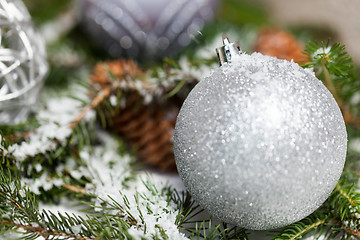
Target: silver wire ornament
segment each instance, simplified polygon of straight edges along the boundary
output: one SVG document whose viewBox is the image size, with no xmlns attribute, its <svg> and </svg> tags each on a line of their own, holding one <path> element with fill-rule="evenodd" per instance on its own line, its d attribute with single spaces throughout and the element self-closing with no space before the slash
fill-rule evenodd
<svg viewBox="0 0 360 240">
<path fill-rule="evenodd" d="M 249 55 L 241 52 L 239 46 L 231 43 L 224 37 L 224 47 L 217 50 L 221 66 L 199 82 L 188 95 L 178 115 L 174 133 L 174 153 L 179 174 L 186 188 L 197 202 L 211 214 L 223 221 L 249 229 L 264 230 L 282 227 L 302 219 L 317 209 L 330 195 L 341 175 L 345 160 L 347 147 L 347 135 L 344 121 L 340 110 L 333 96 L 311 71 L 301 68 L 298 64 L 256 53 Z"/>
<path fill-rule="evenodd" d="M 80 0 L 79 7 L 80 17 L 86 29 L 92 38 L 108 51 L 111 56 L 115 57 L 124 56 L 132 58 L 150 59 L 168 56 L 187 46 L 209 20 L 213 19 L 219 0 L 123 0 Z"/>
<path fill-rule="evenodd" d="M 46 60 L 45 47 L 43 40 L 36 31 L 32 23 L 31 18 L 24 4 L 19 0 L 0 0 L 0 124 L 18 123 L 26 118 L 33 105 L 36 103 L 39 92 L 43 84 L 44 77 L 48 68 Z"/>
</svg>

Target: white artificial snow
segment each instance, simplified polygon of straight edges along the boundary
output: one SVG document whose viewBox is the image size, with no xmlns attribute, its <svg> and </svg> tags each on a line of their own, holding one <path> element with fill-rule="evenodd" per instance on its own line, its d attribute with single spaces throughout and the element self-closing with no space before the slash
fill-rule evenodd
<svg viewBox="0 0 360 240">
<path fill-rule="evenodd" d="M 324 48 L 322 47 L 320 48 L 314 52 L 313 56 L 312 57 L 313 59 L 317 59 L 319 54 L 323 55 L 322 54 L 328 55 L 330 53 L 331 49 L 331 47 L 326 47 Z"/>
<path fill-rule="evenodd" d="M 82 212 L 83 209 L 79 206 L 81 206 L 79 202 L 73 201 L 67 200 L 69 199 L 62 198 L 59 204 L 49 204 L 41 202 L 39 203 L 39 207 L 40 211 L 45 211 L 49 213 L 50 212 L 54 214 L 58 217 L 60 217 L 60 215 L 65 216 L 67 215 L 81 217 L 84 219 L 87 219 L 86 213 Z M 86 226 L 78 225 L 76 225 L 71 227 L 71 231 L 75 234 L 79 234 L 81 232 L 81 228 Z M 65 236 L 58 236 L 57 240 L 58 239 L 69 239 Z M 45 238 L 41 237 L 36 238 L 36 240 L 44 240 Z"/>
<path fill-rule="evenodd" d="M 315 68 L 305 68 L 304 71 L 307 72 L 307 73 L 312 75 L 316 77 L 316 75 L 314 69 Z"/>
<path fill-rule="evenodd" d="M 108 134 L 102 131 L 98 131 L 97 136 L 102 145 L 91 148 L 86 147 L 80 152 L 80 156 L 82 160 L 86 163 L 87 167 L 81 167 L 76 170 L 69 168 L 70 173 L 74 178 L 79 179 L 83 176 L 92 179 L 92 184 L 95 187 L 103 185 L 106 190 L 107 188 L 107 184 L 113 184 L 114 181 L 119 186 L 123 186 L 127 178 L 131 177 L 131 169 L 130 164 L 132 160 L 131 156 L 127 154 L 120 155 L 118 149 L 118 144 L 115 139 Z"/>
<path fill-rule="evenodd" d="M 166 196 L 160 192 L 164 186 L 161 186 L 163 182 L 155 182 L 153 178 L 149 175 L 144 177 L 139 178 L 135 181 L 128 183 L 129 187 L 125 188 L 115 183 L 111 184 L 106 184 L 106 189 L 102 186 L 96 186 L 95 193 L 103 199 L 112 202 L 111 198 L 121 204 L 124 209 L 124 219 L 126 220 L 131 217 L 135 219 L 136 225 L 128 232 L 135 238 L 141 236 L 151 240 L 154 235 L 160 236 L 159 228 L 164 230 L 169 239 L 187 239 L 183 233 L 180 233 L 175 223 L 178 212 L 175 205 L 166 201 Z M 145 186 L 151 187 L 156 186 L 155 194 Z M 127 204 L 125 204 L 125 196 L 126 200 Z"/>
<path fill-rule="evenodd" d="M 253 79 L 254 81 L 266 78 L 269 78 L 268 74 L 269 70 L 274 70 L 273 66 L 269 66 L 268 62 L 274 57 L 264 55 L 257 52 L 255 52 L 250 55 L 248 54 L 234 55 L 231 64 L 225 63 L 222 70 L 226 75 L 232 71 L 236 71 L 243 72 L 243 74 L 248 75 L 247 77 Z M 290 69 L 293 71 L 289 71 L 289 74 L 293 74 L 296 77 L 301 78 L 305 76 L 304 69 L 302 68 L 296 63 L 292 61 L 290 62 L 286 60 L 280 60 L 276 65 L 281 69 Z M 247 67 L 254 67 L 262 69 L 254 73 L 247 71 Z M 315 77 L 315 73 L 310 69 L 305 69 L 305 72 L 309 73 Z"/>
<path fill-rule="evenodd" d="M 215 63 L 210 65 L 204 64 L 200 64 L 199 66 L 195 66 L 191 63 L 192 61 L 187 57 L 183 56 L 178 62 L 179 68 L 171 68 L 170 73 L 164 71 L 163 67 L 154 70 L 154 72 L 149 71 L 147 72 L 146 81 L 142 81 L 141 79 L 125 79 L 119 83 L 119 87 L 125 90 L 134 89 L 142 96 L 144 104 L 149 104 L 155 99 L 153 98 L 162 97 L 177 86 L 181 80 L 185 80 L 187 82 L 195 82 L 199 81 L 205 77 L 209 75 L 213 68 L 219 64 Z M 205 61 L 210 60 L 215 55 L 211 54 L 207 58 L 203 53 L 207 51 L 208 47 L 206 46 L 199 49 L 194 55 Z M 115 101 L 110 98 L 110 103 L 114 106 Z M 212 52 L 213 54 L 215 50 L 213 48 Z M 153 77 L 155 72 L 156 77 Z"/>
<path fill-rule="evenodd" d="M 117 102 L 117 97 L 115 95 L 111 95 L 109 98 L 110 102 L 110 104 L 114 107 L 117 105 L 118 101 Z"/>
<path fill-rule="evenodd" d="M 200 66 L 194 67 L 191 63 L 187 57 L 181 57 L 179 61 L 178 62 L 179 65 L 181 70 L 180 70 L 179 74 L 183 73 L 186 77 L 186 75 L 191 76 L 195 79 L 196 79 L 200 80 L 209 75 L 209 74 L 214 67 L 218 65 L 219 64 L 215 63 L 209 66 L 205 64 L 201 64 Z"/>
<path fill-rule="evenodd" d="M 118 202 L 124 208 L 125 212 L 124 220 L 128 220 L 129 215 L 133 216 L 138 224 L 128 231 L 136 240 L 143 236 L 149 239 L 156 235 L 160 236 L 159 226 L 164 230 L 169 239 L 187 239 L 178 229 L 175 222 L 178 211 L 173 203 L 167 203 L 167 196 L 160 191 L 168 186 L 169 182 L 166 178 L 160 177 L 151 177 L 148 173 L 142 172 L 132 173 L 130 165 L 132 160 L 130 155 L 120 155 L 118 152 L 118 143 L 109 134 L 100 131 L 98 135 L 101 145 L 93 148 L 85 148 L 80 154 L 81 159 L 86 163 L 87 167 L 69 172 L 72 176 L 77 178 L 83 176 L 90 177 L 92 182 L 85 187 L 87 191 L 96 195 L 105 201 L 112 202 L 111 198 Z M 94 206 L 99 206 L 97 210 L 102 212 L 106 210 L 100 208 L 102 200 L 97 199 Z M 156 194 L 152 193 L 146 186 L 156 186 Z M 135 179 L 129 180 L 132 174 L 136 174 Z M 125 203 L 125 197 L 127 198 L 128 206 Z M 172 179 L 174 183 L 179 180 Z M 114 214 L 118 212 L 108 212 Z"/>
<path fill-rule="evenodd" d="M 54 97 L 46 99 L 46 104 L 39 109 L 37 116 L 38 121 L 40 125 L 38 128 L 30 133 L 30 137 L 25 141 L 19 144 L 14 144 L 8 147 L 8 153 L 11 153 L 17 161 L 21 161 L 30 156 L 34 156 L 37 154 L 56 149 L 59 143 L 64 143 L 67 138 L 71 135 L 72 131 L 70 124 L 82 110 L 82 103 L 78 100 L 68 97 Z M 88 121 L 95 117 L 94 111 L 89 111 L 83 121 Z M 78 95 L 75 96 L 83 100 L 85 96 L 83 91 L 73 91 Z"/>
<path fill-rule="evenodd" d="M 72 226 L 71 229 L 74 233 L 75 234 L 79 234 L 81 231 L 82 225 L 74 225 L 76 226 Z"/>
<path fill-rule="evenodd" d="M 42 169 L 42 165 L 39 163 L 35 165 L 34 168 L 37 172 L 40 172 Z"/>
<path fill-rule="evenodd" d="M 62 179 L 55 178 L 51 178 L 45 173 L 40 176 L 41 177 L 35 178 L 22 178 L 21 181 L 23 183 L 28 187 L 30 191 L 37 195 L 40 195 L 41 193 L 40 189 L 42 188 L 42 189 L 46 191 L 50 190 L 54 187 L 61 187 L 63 184 L 64 183 Z"/>
<path fill-rule="evenodd" d="M 135 218 L 137 223 L 129 232 L 136 239 L 143 237 L 151 239 L 156 235 L 161 236 L 159 228 L 163 230 L 170 239 L 187 239 L 184 234 L 179 232 L 175 222 L 178 211 L 175 205 L 167 202 L 167 196 L 160 191 L 170 184 L 176 184 L 184 189 L 179 179 L 175 177 L 169 182 L 167 177 L 152 177 L 142 172 L 134 173 L 131 169 L 132 156 L 118 153 L 119 143 L 108 134 L 102 131 L 97 131 L 98 145 L 91 148 L 84 147 L 79 156 L 86 166 L 77 167 L 74 160 L 70 159 L 63 165 L 57 167 L 57 172 L 61 173 L 65 168 L 71 176 L 77 179 L 84 177 L 91 179 L 91 183 L 86 186 L 87 191 L 94 194 L 107 201 L 111 201 L 110 196 L 119 203 Z M 22 160 L 29 156 L 56 149 L 58 142 L 62 143 L 71 133 L 70 124 L 82 109 L 78 101 L 67 97 L 53 97 L 47 99 L 47 104 L 39 110 L 38 115 L 40 127 L 30 134 L 30 139 L 18 145 L 11 145 L 9 150 L 17 160 Z M 38 178 L 34 179 L 21 178 L 21 181 L 35 194 L 40 194 L 42 189 L 46 191 L 64 185 L 64 180 L 60 178 L 51 178 L 45 173 Z M 63 199 L 59 205 L 47 205 L 41 202 L 40 209 L 49 210 L 54 213 L 72 213 L 79 215 L 80 213 L 67 204 L 67 199 Z M 154 195 L 145 185 L 155 185 L 158 192 Z M 33 167 L 37 172 L 41 172 L 42 166 L 38 164 Z M 78 233 L 81 229 L 80 225 L 71 230 Z M 125 195 L 129 202 L 128 208 L 124 201 Z M 96 200 L 95 205 L 100 206 L 101 200 Z M 125 214 L 124 220 L 128 220 L 129 215 Z M 135 174 L 135 181 L 129 179 Z M 141 215 L 144 221 L 141 220 Z"/>
</svg>

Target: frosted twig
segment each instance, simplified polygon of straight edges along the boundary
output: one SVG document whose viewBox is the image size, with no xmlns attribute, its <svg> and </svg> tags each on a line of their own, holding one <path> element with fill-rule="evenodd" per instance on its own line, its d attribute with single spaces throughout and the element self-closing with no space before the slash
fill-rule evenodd
<svg viewBox="0 0 360 240">
<path fill-rule="evenodd" d="M 85 117 L 86 113 L 95 108 L 107 97 L 110 95 L 111 91 L 114 88 L 110 87 L 107 87 L 99 92 L 98 94 L 89 105 L 86 106 L 75 119 L 75 120 L 70 123 L 70 128 L 73 129 L 78 125 L 81 120 Z"/>
<path fill-rule="evenodd" d="M 319 226 L 325 223 L 327 221 L 323 220 L 318 220 L 318 221 L 303 229 L 290 238 L 289 239 L 289 240 L 293 240 L 297 239 L 302 236 L 304 236 L 302 235 L 311 229 L 317 228 Z"/>
<path fill-rule="evenodd" d="M 7 225 L 15 226 L 16 228 L 25 230 L 26 232 L 30 232 L 38 234 L 46 238 L 47 240 L 50 235 L 55 236 L 60 236 L 68 238 L 76 239 L 81 240 L 86 240 L 91 238 L 87 238 L 89 237 L 74 234 L 70 234 L 59 232 L 46 228 L 28 225 L 21 224 L 17 224 L 13 222 L 8 220 L 0 219 L 0 223 Z"/>
<path fill-rule="evenodd" d="M 61 186 L 73 192 L 83 194 L 87 194 L 87 191 L 85 189 L 78 186 L 74 186 L 69 184 L 65 184 L 65 183 Z"/>
<path fill-rule="evenodd" d="M 342 188 L 338 183 L 336 186 L 336 190 L 338 190 L 340 194 L 346 198 L 350 204 L 354 206 L 356 205 L 355 203 L 351 198 Z"/>
</svg>

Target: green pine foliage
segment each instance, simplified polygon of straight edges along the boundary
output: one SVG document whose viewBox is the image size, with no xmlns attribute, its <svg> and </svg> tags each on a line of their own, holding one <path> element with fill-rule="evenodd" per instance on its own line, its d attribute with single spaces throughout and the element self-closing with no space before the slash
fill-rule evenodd
<svg viewBox="0 0 360 240">
<path fill-rule="evenodd" d="M 35 195 L 29 191 L 26 187 L 21 185 L 20 179 L 3 170 L 0 173 L 0 215 L 1 213 L 0 225 L 1 233 L 8 231 L 16 231 L 19 235 L 19 239 L 35 239 L 40 236 L 49 239 L 93 239 L 97 237 L 101 239 L 133 239 L 127 232 L 130 224 L 116 215 L 89 215 L 85 218 L 79 216 L 67 214 L 54 213 L 44 210 L 40 212 L 38 202 Z"/>
<path fill-rule="evenodd" d="M 273 240 L 293 240 L 302 238 L 305 234 L 307 234 L 311 232 L 315 232 L 314 236 L 320 236 L 323 234 L 325 226 L 326 226 L 328 221 L 328 217 L 325 215 L 319 215 L 315 213 L 310 216 L 304 219 L 289 226 L 282 230 L 277 232 L 277 235 L 274 236 Z"/>
<path fill-rule="evenodd" d="M 174 227 L 178 238 L 213 240 L 254 239 L 252 231 L 227 224 L 211 218 L 186 192 L 179 192 L 168 185 L 157 185 L 149 178 L 138 177 L 139 173 L 134 171 L 133 154 L 119 138 L 106 135 L 102 132 L 114 110 L 121 102 L 114 105 L 107 97 L 102 98 L 101 105 L 94 106 L 90 99 L 80 97 L 70 90 L 68 95 L 82 106 L 87 115 L 96 109 L 98 119 L 73 116 L 70 134 L 63 138 L 55 137 L 46 140 L 54 147 L 28 155 L 22 160 L 11 150 L 14 145 L 26 145 L 45 123 L 34 115 L 22 124 L 2 126 L 0 132 L 1 137 L 0 152 L 1 157 L 0 174 L 0 238 L 13 239 L 36 239 L 40 237 L 48 239 L 171 239 L 176 235 L 171 235 L 170 228 Z M 315 239 L 360 239 L 360 191 L 357 185 L 359 180 L 359 153 L 350 149 L 343 175 L 341 179 L 327 201 L 314 213 L 298 222 L 270 233 L 268 239 L 281 240 L 291 240 L 311 236 Z M 310 60 L 302 66 L 313 69 L 318 77 L 326 84 L 338 102 L 343 112 L 352 115 L 356 120 L 360 110 L 359 101 L 355 102 L 357 93 L 360 89 L 360 82 L 350 57 L 343 44 L 327 42 L 308 42 L 305 51 Z M 81 35 L 80 27 L 76 25 L 56 41 L 48 44 L 49 61 L 51 69 L 45 85 L 47 91 L 67 91 L 74 80 L 80 82 L 85 93 L 93 90 L 86 82 L 91 68 L 96 61 L 106 58 L 103 53 L 99 58 L 98 53 Z M 142 63 L 142 67 L 149 69 L 147 76 L 162 82 L 171 79 L 172 89 L 167 89 L 165 98 L 178 97 L 183 98 L 191 88 L 189 82 L 193 83 L 199 80 L 198 74 L 191 74 L 206 66 L 214 66 L 217 57 L 204 58 L 190 48 L 172 59 L 166 59 L 162 62 Z M 205 29 L 203 39 L 198 39 L 192 47 L 209 46 L 214 38 L 219 36 L 224 29 L 236 29 L 247 47 L 253 39 L 245 34 L 250 31 L 252 35 L 258 30 L 257 26 L 272 23 L 263 8 L 248 1 L 225 0 L 218 19 L 222 23 L 214 23 Z M 70 1 L 63 1 L 27 0 L 28 5 L 37 25 L 52 21 L 61 15 L 62 11 L 68 11 L 72 6 Z M 83 209 L 81 213 L 57 213 L 41 209 L 42 203 L 60 204 L 62 199 L 75 202 Z M 357 121 L 348 121 L 349 140 L 360 137 Z M 116 83 L 110 91 L 119 101 L 123 95 L 122 90 Z M 76 61 L 58 61 L 64 53 Z M 119 187 L 110 194 L 102 190 L 114 186 Z M 113 151 L 119 159 L 108 155 Z M 105 170 L 108 175 L 101 175 L 101 170 Z M 118 176 L 113 172 L 123 170 Z M 57 122 L 52 122 L 59 127 L 63 127 Z M 135 185 L 140 189 L 132 190 Z"/>
<path fill-rule="evenodd" d="M 357 76 L 351 57 L 346 51 L 345 46 L 338 43 L 330 44 L 330 39 L 326 42 L 322 41 L 319 43 L 310 41 L 306 46 L 305 52 L 311 61 L 302 65 L 306 68 L 313 68 L 318 77 L 325 83 L 334 96 L 341 108 L 346 103 L 348 108 L 356 114 L 358 114 L 360 102 L 352 103 L 352 99 L 354 98 L 355 94 L 359 92 L 360 88 L 360 82 Z"/>
</svg>

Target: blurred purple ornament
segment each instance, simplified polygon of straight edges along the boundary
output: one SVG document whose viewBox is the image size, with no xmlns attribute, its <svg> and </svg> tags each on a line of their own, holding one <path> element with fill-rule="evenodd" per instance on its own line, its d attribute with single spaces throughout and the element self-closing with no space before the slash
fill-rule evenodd
<svg viewBox="0 0 360 240">
<path fill-rule="evenodd" d="M 213 19 L 219 0 L 101 0 L 81 0 L 79 8 L 81 19 L 86 29 L 94 39 L 108 51 L 110 55 L 114 57 L 125 56 L 133 58 L 158 58 L 171 55 L 189 44 L 191 40 L 203 27 L 207 21 Z"/>
</svg>

